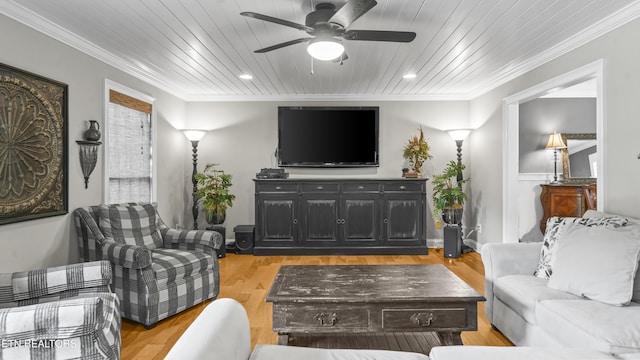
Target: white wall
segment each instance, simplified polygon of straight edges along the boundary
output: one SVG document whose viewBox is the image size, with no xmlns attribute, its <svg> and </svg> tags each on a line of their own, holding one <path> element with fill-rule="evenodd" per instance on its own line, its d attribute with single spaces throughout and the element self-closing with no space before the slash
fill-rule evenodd
<svg viewBox="0 0 640 360">
<path fill-rule="evenodd" d="M 4 16 L 0 15 L 0 46 L 0 62 L 18 68 L 68 84 L 69 94 L 68 124 L 69 214 L 65 215 L 4 225 L 0 226 L 0 272 L 18 271 L 78 262 L 78 246 L 71 212 L 78 207 L 102 203 L 103 154 L 99 155 L 98 163 L 90 179 L 89 188 L 85 189 L 79 162 L 78 148 L 74 140 L 80 140 L 90 118 L 103 123 L 104 82 L 106 78 L 155 97 L 157 106 L 158 141 L 163 145 L 157 149 L 162 164 L 158 174 L 159 211 L 167 222 L 182 222 L 182 211 L 174 212 L 183 207 L 184 200 L 180 191 L 185 180 L 182 162 L 190 160 L 186 140 L 183 135 L 174 129 L 183 123 L 186 111 L 184 102 L 97 60 Z"/>
<path fill-rule="evenodd" d="M 406 166 L 402 154 L 402 149 L 407 140 L 416 133 L 421 125 L 435 158 L 425 163 L 424 176 L 429 178 L 434 172 L 439 173 L 448 161 L 456 159 L 456 144 L 444 130 L 468 127 L 468 101 L 439 101 L 434 102 L 269 102 L 204 102 L 188 104 L 188 122 L 190 127 L 214 129 L 201 140 L 198 149 L 199 171 L 208 163 L 216 163 L 233 177 L 232 191 L 237 197 L 233 207 L 227 213 L 227 237 L 232 237 L 232 227 L 241 224 L 254 224 L 254 184 L 252 180 L 261 168 L 274 167 L 273 154 L 277 144 L 277 106 L 323 106 L 327 105 L 344 106 L 379 106 L 380 158 L 380 168 L 334 169 L 314 169 L 286 168 L 291 177 L 361 177 L 400 178 L 402 167 Z M 428 225 L 428 239 L 442 239 L 441 230 L 436 230 L 431 216 L 427 215 Z M 185 164 L 184 172 L 189 173 L 193 170 L 191 164 Z M 467 162 L 468 156 L 463 147 L 463 162 Z M 205 224 L 201 214 L 199 220 L 201 229 Z M 188 220 L 191 216 L 188 208 L 184 215 Z M 431 204 L 428 198 L 430 215 Z"/>
<path fill-rule="evenodd" d="M 599 59 L 604 59 L 604 157 L 604 187 L 597 190 L 604 192 L 604 210 L 633 217 L 640 217 L 640 208 L 636 205 L 640 200 L 640 194 L 635 190 L 637 181 L 640 177 L 640 162 L 637 158 L 640 148 L 637 137 L 640 132 L 640 122 L 637 117 L 640 112 L 640 69 L 640 48 L 632 45 L 637 42 L 637 35 L 640 31 L 640 19 L 627 24 L 487 93 L 472 100 L 470 106 L 471 125 L 478 128 L 472 135 L 470 164 L 471 168 L 474 213 L 479 216 L 484 227 L 479 239 L 480 243 L 502 242 L 502 225 L 503 147 L 505 136 L 502 120 L 502 99 Z M 519 202 L 518 198 L 506 200 Z"/>
</svg>

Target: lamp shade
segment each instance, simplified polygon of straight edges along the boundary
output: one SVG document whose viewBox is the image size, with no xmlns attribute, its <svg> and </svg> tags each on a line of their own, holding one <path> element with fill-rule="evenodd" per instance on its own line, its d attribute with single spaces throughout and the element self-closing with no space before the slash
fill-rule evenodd
<svg viewBox="0 0 640 360">
<path fill-rule="evenodd" d="M 318 38 L 310 42 L 307 48 L 307 52 L 314 58 L 318 60 L 325 61 L 333 60 L 339 57 L 343 54 L 344 50 L 344 46 L 337 40 L 332 38 L 326 38 L 322 39 Z"/>
<path fill-rule="evenodd" d="M 461 140 L 465 140 L 471 131 L 470 129 L 456 129 L 452 130 L 448 130 L 449 135 L 456 141 Z"/>
<path fill-rule="evenodd" d="M 562 149 L 567 147 L 562 138 L 561 134 L 555 132 L 549 136 L 549 139 L 547 144 L 545 148 L 548 149 Z"/>
<path fill-rule="evenodd" d="M 204 137 L 208 130 L 196 129 L 184 129 L 182 131 L 189 141 L 198 141 L 202 139 Z"/>
</svg>

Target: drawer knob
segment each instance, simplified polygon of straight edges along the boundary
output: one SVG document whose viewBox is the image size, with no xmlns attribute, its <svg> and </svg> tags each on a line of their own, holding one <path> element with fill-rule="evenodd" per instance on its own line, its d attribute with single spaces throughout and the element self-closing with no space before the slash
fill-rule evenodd
<svg viewBox="0 0 640 360">
<path fill-rule="evenodd" d="M 399 187 L 400 189 L 401 190 L 405 190 L 406 188 L 407 187 L 403 185 Z"/>
<path fill-rule="evenodd" d="M 428 327 L 432 324 L 433 320 L 433 314 L 431 313 L 414 313 L 410 318 L 411 321 L 418 326 L 423 327 Z"/>
<path fill-rule="evenodd" d="M 315 320 L 322 326 L 334 326 L 337 322 L 339 320 L 336 313 L 316 313 L 314 316 L 314 320 Z"/>
</svg>

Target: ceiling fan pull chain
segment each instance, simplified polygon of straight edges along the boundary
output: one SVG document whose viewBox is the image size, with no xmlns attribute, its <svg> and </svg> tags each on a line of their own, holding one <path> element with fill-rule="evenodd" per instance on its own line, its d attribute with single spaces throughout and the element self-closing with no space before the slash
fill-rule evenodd
<svg viewBox="0 0 640 360">
<path fill-rule="evenodd" d="M 310 56 L 311 62 L 311 75 L 314 75 L 314 58 Z"/>
</svg>

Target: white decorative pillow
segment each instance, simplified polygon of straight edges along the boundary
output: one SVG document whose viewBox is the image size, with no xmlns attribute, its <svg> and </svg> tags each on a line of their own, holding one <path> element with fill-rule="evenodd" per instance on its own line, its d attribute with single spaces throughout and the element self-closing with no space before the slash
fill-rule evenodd
<svg viewBox="0 0 640 360">
<path fill-rule="evenodd" d="M 548 279 L 552 275 L 555 249 L 560 238 L 566 227 L 570 224 L 578 223 L 584 226 L 592 227 L 593 226 L 602 226 L 614 228 L 624 226 L 628 223 L 628 219 L 618 216 L 606 216 L 608 217 L 592 218 L 558 217 L 551 217 L 547 220 L 545 233 L 538 266 L 533 274 L 539 278 Z"/>
<path fill-rule="evenodd" d="M 614 228 L 593 226 L 585 226 L 578 223 L 566 225 L 562 240 L 557 244 L 555 262 L 553 266 L 553 272 L 547 284 L 548 287 L 578 295 L 607 304 L 619 306 L 628 305 L 632 299 L 635 275 L 638 269 L 640 257 L 640 226 L 631 226 Z"/>
</svg>

